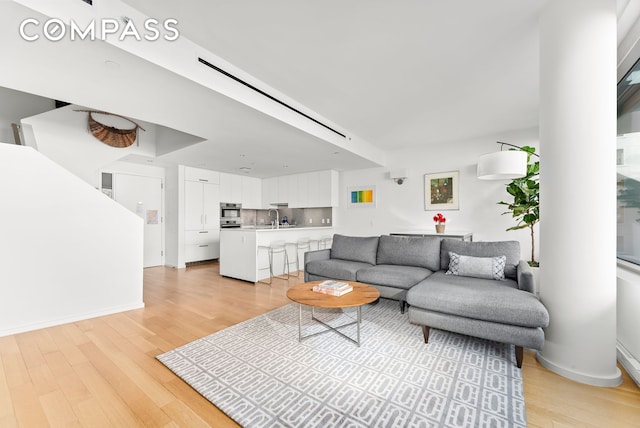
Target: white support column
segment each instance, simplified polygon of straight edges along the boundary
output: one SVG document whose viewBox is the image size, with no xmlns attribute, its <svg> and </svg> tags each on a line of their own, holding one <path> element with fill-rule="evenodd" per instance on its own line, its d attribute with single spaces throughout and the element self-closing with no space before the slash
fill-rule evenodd
<svg viewBox="0 0 640 428">
<path fill-rule="evenodd" d="M 538 355 L 538 360 L 548 369 L 573 380 L 599 386 L 615 386 L 621 382 L 621 374 L 616 365 L 616 158 L 616 0 L 564 0 L 547 2 L 540 19 L 540 142 L 541 150 L 540 296 L 550 313 L 550 324 L 546 331 L 546 346 Z"/>
</svg>

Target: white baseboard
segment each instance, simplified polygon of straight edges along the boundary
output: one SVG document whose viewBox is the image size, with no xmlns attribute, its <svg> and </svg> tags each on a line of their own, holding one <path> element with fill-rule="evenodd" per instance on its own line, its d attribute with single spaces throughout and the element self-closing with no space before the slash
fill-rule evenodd
<svg viewBox="0 0 640 428">
<path fill-rule="evenodd" d="M 536 360 L 543 366 L 549 370 L 562 376 L 574 381 L 600 387 L 615 387 L 622 384 L 622 373 L 616 365 L 615 369 L 615 373 L 609 376 L 596 376 L 586 373 L 576 371 L 574 368 L 567 368 L 552 361 L 543 356 L 541 351 L 536 351 Z"/>
<path fill-rule="evenodd" d="M 61 318 L 49 320 L 18 326 L 8 328 L 0 330 L 0 337 L 27 332 L 40 329 L 88 319 L 136 309 L 144 308 L 144 302 L 140 302 L 133 304 L 109 308 L 99 311 L 87 313 L 76 314 Z"/>
<path fill-rule="evenodd" d="M 618 341 L 617 344 L 617 358 L 625 370 L 638 386 L 640 387 L 640 361 L 635 357 L 625 348 L 623 344 Z"/>
</svg>

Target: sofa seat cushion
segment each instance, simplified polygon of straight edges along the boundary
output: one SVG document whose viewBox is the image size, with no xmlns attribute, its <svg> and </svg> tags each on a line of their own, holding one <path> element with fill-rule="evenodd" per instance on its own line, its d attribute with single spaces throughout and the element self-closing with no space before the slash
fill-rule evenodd
<svg viewBox="0 0 640 428">
<path fill-rule="evenodd" d="M 516 282 L 508 279 L 502 281 L 447 275 L 440 270 L 410 289 L 407 294 L 407 302 L 412 306 L 436 312 L 455 315 L 468 318 L 527 327 L 547 327 L 549 320 L 549 316 L 547 310 L 533 294 L 519 289 Z"/>
<path fill-rule="evenodd" d="M 409 289 L 432 274 L 432 271 L 424 268 L 413 266 L 385 265 L 378 265 L 357 270 L 357 281 L 369 284 L 386 286 L 403 289 Z"/>
<path fill-rule="evenodd" d="M 356 272 L 361 269 L 370 267 L 373 265 L 367 263 L 336 259 L 330 259 L 326 260 L 317 260 L 308 262 L 305 267 L 307 273 L 328 278 L 352 281 L 356 281 Z"/>
<path fill-rule="evenodd" d="M 431 236 L 423 237 L 382 235 L 378 245 L 376 265 L 391 265 L 414 266 L 425 268 L 434 271 L 440 270 L 440 244 L 441 238 Z"/>
</svg>

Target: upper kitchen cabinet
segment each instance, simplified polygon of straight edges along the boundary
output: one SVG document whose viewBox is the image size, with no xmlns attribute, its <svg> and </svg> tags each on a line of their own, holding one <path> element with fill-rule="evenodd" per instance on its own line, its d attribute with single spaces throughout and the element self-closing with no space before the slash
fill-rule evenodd
<svg viewBox="0 0 640 428">
<path fill-rule="evenodd" d="M 331 170 L 323 171 L 309 173 L 308 193 L 310 198 L 307 207 L 335 207 L 339 206 L 339 176 L 337 171 Z"/>
<path fill-rule="evenodd" d="M 260 209 L 262 206 L 261 193 L 262 195 L 261 185 L 261 180 L 258 178 L 220 172 L 220 201 L 226 203 L 238 203 L 242 204 L 242 208 L 249 209 Z"/>
<path fill-rule="evenodd" d="M 295 183 L 294 179 L 295 175 L 288 175 L 284 176 L 279 176 L 277 179 L 277 196 L 276 200 L 270 202 L 283 203 L 290 203 L 290 198 L 292 194 L 292 188 Z"/>
<path fill-rule="evenodd" d="M 220 184 L 220 172 L 202 169 L 189 167 L 185 167 L 185 180 L 189 181 L 204 182 L 212 184 Z"/>
<path fill-rule="evenodd" d="M 265 179 L 262 182 L 262 194 L 263 208 L 267 208 L 274 204 L 287 203 L 290 208 L 329 207 L 337 207 L 339 204 L 339 178 L 338 171 L 328 170 L 315 172 L 290 175 Z"/>
<path fill-rule="evenodd" d="M 268 178 L 262 179 L 262 208 L 265 209 L 269 208 L 271 205 L 280 202 L 275 199 L 278 199 L 278 177 Z"/>
<path fill-rule="evenodd" d="M 220 198 L 221 202 L 228 203 L 242 203 L 242 176 L 234 174 L 220 173 Z"/>
<path fill-rule="evenodd" d="M 259 178 L 245 176 L 241 176 L 242 199 L 241 200 L 243 208 L 254 209 L 260 209 L 262 206 L 262 184 Z"/>
</svg>

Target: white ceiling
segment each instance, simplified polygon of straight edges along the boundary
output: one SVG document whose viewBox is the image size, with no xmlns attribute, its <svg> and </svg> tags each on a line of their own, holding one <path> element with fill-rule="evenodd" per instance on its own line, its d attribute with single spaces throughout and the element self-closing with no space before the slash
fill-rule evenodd
<svg viewBox="0 0 640 428">
<path fill-rule="evenodd" d="M 536 126 L 538 122 L 538 39 L 537 22 L 542 0 L 515 1 L 511 0 L 457 1 L 425 0 L 327 0 L 320 2 L 281 0 L 212 1 L 208 0 L 123 0 L 133 7 L 152 17 L 178 19 L 181 34 L 322 115 L 379 147 L 393 149 L 442 142 Z"/>
<path fill-rule="evenodd" d="M 186 37 L 353 134 L 382 149 L 387 150 L 447 142 L 536 126 L 538 122 L 538 13 L 545 0 L 462 0 L 458 1 L 424 0 L 327 0 L 320 2 L 292 0 L 248 0 L 244 1 L 198 0 L 123 0 L 149 17 L 178 19 L 181 37 Z M 251 174 L 260 177 L 331 168 L 340 170 L 373 167 L 379 163 L 335 146 L 103 42 L 81 43 L 27 43 L 16 39 L 15 29 L 23 17 L 34 17 L 34 12 L 13 2 L 0 2 L 0 39 L 7 62 L 0 63 L 0 85 L 93 108 L 111 111 L 208 140 L 158 157 L 159 163 L 180 163 L 235 173 L 244 165 L 252 168 Z M 119 70 L 105 65 L 107 60 L 120 64 Z"/>
</svg>

